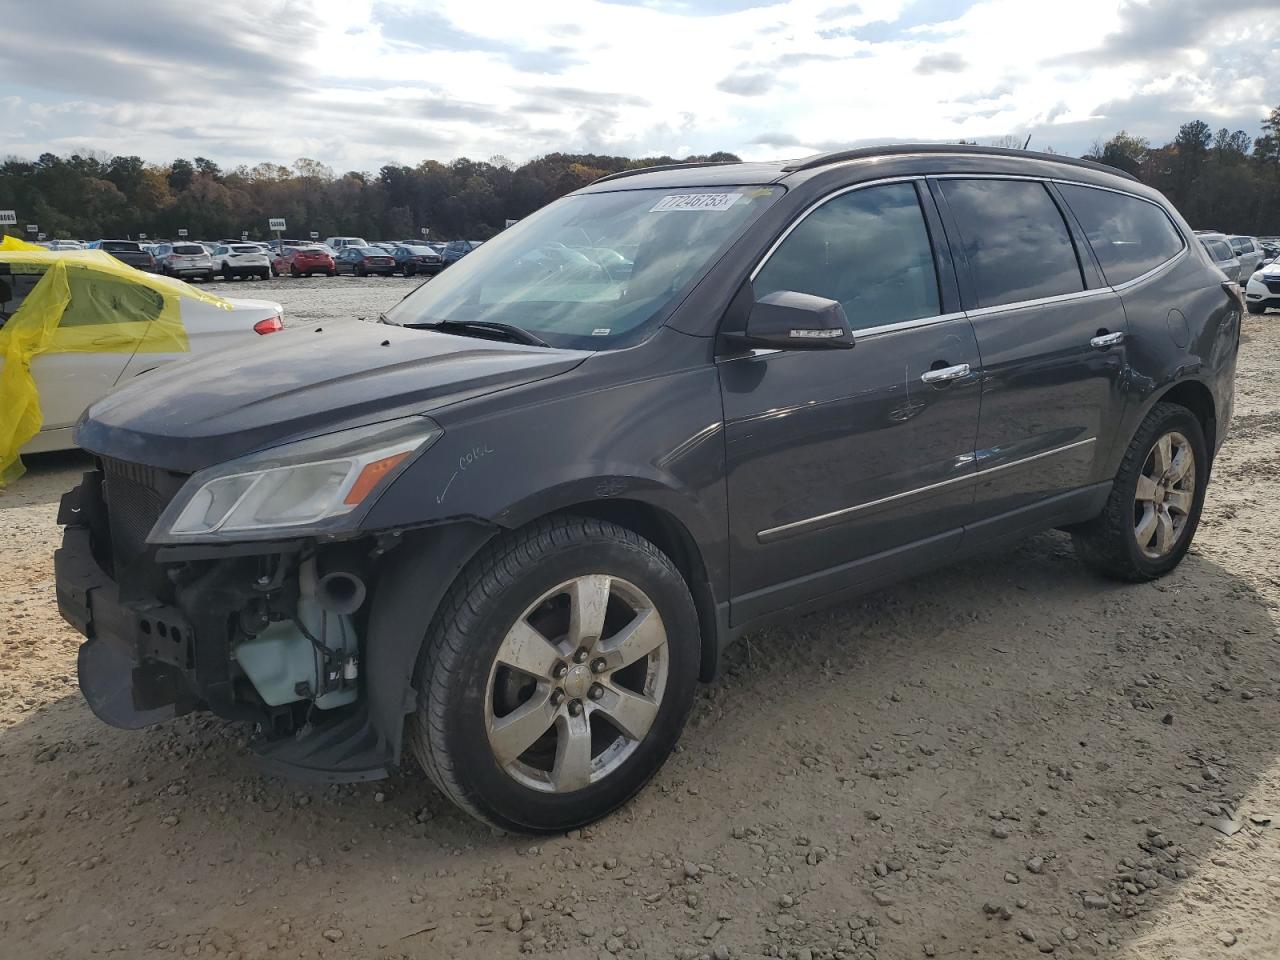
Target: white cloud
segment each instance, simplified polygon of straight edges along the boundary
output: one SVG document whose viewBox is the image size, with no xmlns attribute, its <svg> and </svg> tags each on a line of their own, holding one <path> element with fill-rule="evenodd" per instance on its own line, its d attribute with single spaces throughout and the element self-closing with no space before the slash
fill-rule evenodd
<svg viewBox="0 0 1280 960">
<path fill-rule="evenodd" d="M 118 29 L 97 0 L 66 0 L 22 9 L 8 18 L 0 65 L 14 90 L 0 89 L 0 108 L 11 121 L 5 150 L 22 155 L 82 148 L 139 154 L 152 161 L 202 154 L 226 165 L 312 156 L 340 170 L 500 153 L 517 160 L 555 150 L 678 155 L 724 148 L 755 159 L 868 140 L 977 138 L 1032 133 L 1034 144 L 1074 152 L 1123 126 L 1157 139 L 1172 137 L 1178 122 L 1195 118 L 1251 130 L 1280 97 L 1280 66 L 1240 51 L 1241 30 L 1274 47 L 1280 31 L 1243 6 L 1235 17 L 1187 0 L 1116 4 L 1113 0 L 1079 0 L 1047 30 L 1043 5 L 1019 0 L 786 0 L 639 3 L 561 0 L 553 4 L 477 0 L 261 0 L 252 22 L 226 25 L 216 4 L 185 5 L 179 18 L 168 0 L 136 0 L 129 20 L 146 28 Z"/>
</svg>

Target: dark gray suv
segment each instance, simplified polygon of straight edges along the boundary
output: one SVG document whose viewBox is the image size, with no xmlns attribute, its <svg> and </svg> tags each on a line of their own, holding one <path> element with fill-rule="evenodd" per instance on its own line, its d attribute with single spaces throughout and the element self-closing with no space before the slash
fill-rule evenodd
<svg viewBox="0 0 1280 960">
<path fill-rule="evenodd" d="M 470 813 L 508 830 L 561 831 L 605 814 L 639 791 L 677 742 L 699 680 L 713 680 L 722 649 L 744 632 L 1053 526 L 1070 530 L 1081 558 L 1109 576 L 1136 582 L 1162 576 L 1181 561 L 1195 532 L 1213 459 L 1229 424 L 1242 303 L 1183 220 L 1159 194 L 1110 169 L 1054 156 L 967 147 L 914 146 L 858 150 L 795 162 L 676 166 L 609 176 L 525 218 L 404 299 L 378 322 L 352 320 L 286 332 L 250 349 L 169 366 L 91 407 L 76 434 L 97 465 L 62 503 L 56 586 L 61 613 L 83 633 L 79 686 L 105 722 L 135 728 L 197 709 L 257 725 L 256 755 L 268 770 L 333 782 L 380 778 L 402 761 L 406 741 L 435 784 Z"/>
</svg>

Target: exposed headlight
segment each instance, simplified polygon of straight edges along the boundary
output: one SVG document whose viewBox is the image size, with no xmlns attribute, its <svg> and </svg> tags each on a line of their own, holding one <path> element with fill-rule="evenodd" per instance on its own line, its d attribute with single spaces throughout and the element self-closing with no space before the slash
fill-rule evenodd
<svg viewBox="0 0 1280 960">
<path fill-rule="evenodd" d="M 333 533 L 353 524 L 385 487 L 442 434 L 441 428 L 427 417 L 417 416 L 335 433 L 283 445 L 197 472 L 185 484 L 157 522 L 147 540 L 152 543 L 170 543 L 200 540 L 248 540 L 274 536 Z"/>
<path fill-rule="evenodd" d="M 1264 274 L 1262 270 L 1259 270 L 1251 275 L 1250 280 L 1256 280 L 1260 282 L 1264 281 Z"/>
</svg>

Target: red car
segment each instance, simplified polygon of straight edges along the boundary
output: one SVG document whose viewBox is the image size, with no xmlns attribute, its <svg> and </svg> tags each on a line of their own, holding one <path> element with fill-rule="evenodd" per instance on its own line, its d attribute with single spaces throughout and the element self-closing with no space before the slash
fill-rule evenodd
<svg viewBox="0 0 1280 960">
<path fill-rule="evenodd" d="M 277 276 L 287 271 L 293 277 L 310 276 L 316 273 L 322 273 L 328 276 L 337 275 L 334 260 L 326 248 L 318 246 L 305 247 L 285 247 L 282 253 L 278 253 L 273 257 L 272 264 L 273 271 Z"/>
</svg>

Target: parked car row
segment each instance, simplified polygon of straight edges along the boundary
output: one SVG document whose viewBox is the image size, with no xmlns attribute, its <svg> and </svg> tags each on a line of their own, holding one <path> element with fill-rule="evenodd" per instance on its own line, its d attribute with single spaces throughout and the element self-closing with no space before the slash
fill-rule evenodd
<svg viewBox="0 0 1280 960">
<path fill-rule="evenodd" d="M 1242 285 L 1259 269 L 1276 259 L 1277 250 L 1273 244 L 1269 252 L 1266 244 L 1257 238 L 1240 235 L 1228 235 L 1218 231 L 1198 230 L 1196 235 L 1217 266 L 1232 280 Z"/>
<path fill-rule="evenodd" d="M 265 278 L 287 274 L 293 277 L 347 273 L 358 276 L 401 274 L 405 276 L 434 275 L 479 247 L 484 241 L 456 240 L 446 242 L 411 240 L 371 242 L 357 236 L 331 236 L 323 242 L 286 239 L 264 243 L 226 238 L 216 242 L 191 240 L 144 242 L 140 241 L 103 239 L 86 243 L 74 240 L 53 240 L 40 244 L 50 250 L 102 249 L 119 260 L 142 270 L 190 280 Z"/>
<path fill-rule="evenodd" d="M 1259 238 L 1200 230 L 1196 235 L 1215 264 L 1230 279 L 1244 288 L 1247 309 L 1251 314 L 1262 315 L 1270 308 L 1280 309 L 1280 238 L 1272 237 Z"/>
</svg>

